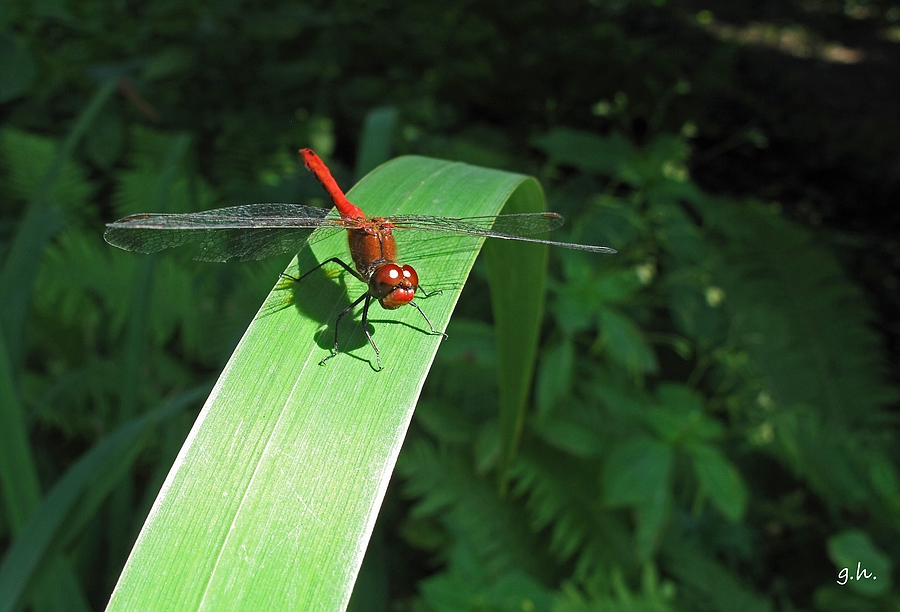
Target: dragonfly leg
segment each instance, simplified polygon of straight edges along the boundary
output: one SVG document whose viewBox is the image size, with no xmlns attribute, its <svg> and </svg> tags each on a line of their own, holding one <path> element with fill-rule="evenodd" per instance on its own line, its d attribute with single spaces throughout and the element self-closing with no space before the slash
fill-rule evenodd
<svg viewBox="0 0 900 612">
<path fill-rule="evenodd" d="M 417 290 L 421 290 L 423 297 L 429 297 L 438 294 L 442 294 L 442 290 L 438 289 L 431 292 L 426 291 L 420 284 L 416 288 Z M 427 321 L 427 316 L 426 319 Z"/>
<path fill-rule="evenodd" d="M 286 278 L 295 282 L 299 282 L 313 272 L 329 263 L 336 263 L 340 265 L 352 275 L 360 281 L 365 283 L 366 281 L 359 273 L 338 257 L 332 257 L 318 264 L 297 278 L 285 273 L 280 274 L 282 278 Z"/>
<path fill-rule="evenodd" d="M 330 354 L 323 358 L 318 364 L 323 366 L 325 362 L 338 354 L 339 350 L 338 337 L 339 325 L 343 317 L 347 314 L 362 301 L 366 299 L 366 304 L 364 312 L 364 319 L 372 296 L 368 293 L 362 295 L 345 309 L 339 313 L 335 321 L 334 339 L 334 343 Z M 368 337 L 368 330 L 365 331 Z M 370 335 L 369 337 L 370 342 L 372 342 Z M 365 321 L 363 324 L 365 330 Z M 376 356 L 378 352 L 376 347 Z"/>
<path fill-rule="evenodd" d="M 363 329 L 376 355 L 377 371 L 382 371 L 382 366 L 380 360 L 380 353 L 368 329 L 368 319 L 367 321 L 369 307 L 371 303 L 372 297 L 368 292 L 366 295 L 366 302 L 363 310 L 362 321 Z"/>
<path fill-rule="evenodd" d="M 436 335 L 441 335 L 445 338 L 449 337 L 445 334 L 447 333 L 436 330 L 430 320 L 424 312 L 414 301 L 410 301 L 409 304 L 416 308 L 423 317 L 428 324 L 432 333 Z M 433 292 L 426 295 L 432 295 L 435 293 Z"/>
</svg>

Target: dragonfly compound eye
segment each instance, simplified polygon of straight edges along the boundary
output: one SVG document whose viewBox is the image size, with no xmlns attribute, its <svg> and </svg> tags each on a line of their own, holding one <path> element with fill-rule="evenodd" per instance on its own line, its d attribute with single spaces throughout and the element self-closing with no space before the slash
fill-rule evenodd
<svg viewBox="0 0 900 612">
<path fill-rule="evenodd" d="M 407 265 L 402 267 L 396 264 L 390 263 L 382 266 L 375 271 L 369 282 L 370 292 L 381 304 L 385 309 L 395 309 L 414 300 L 417 283 L 417 275 L 412 267 Z"/>
<path fill-rule="evenodd" d="M 408 265 L 404 265 L 401 269 L 404 278 L 408 279 L 411 284 L 413 289 L 418 288 L 418 277 L 416 271 L 412 267 Z"/>
</svg>

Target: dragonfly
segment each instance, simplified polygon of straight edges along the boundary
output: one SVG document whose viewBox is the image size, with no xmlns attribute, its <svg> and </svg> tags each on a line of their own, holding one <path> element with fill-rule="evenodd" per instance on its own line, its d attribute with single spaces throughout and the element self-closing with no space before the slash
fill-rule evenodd
<svg viewBox="0 0 900 612">
<path fill-rule="evenodd" d="M 329 263 L 336 263 L 367 286 L 367 290 L 336 316 L 334 331 L 334 343 L 329 354 L 320 361 L 320 365 L 339 354 L 338 331 L 341 320 L 363 302 L 362 327 L 375 354 L 378 372 L 382 369 L 380 352 L 368 328 L 368 314 L 372 302 L 378 302 L 384 309 L 392 310 L 408 304 L 419 311 L 433 334 L 447 336 L 435 328 L 415 299 L 417 294 L 427 298 L 441 291 L 426 292 L 419 283 L 418 274 L 412 266 L 398 263 L 394 230 L 409 230 L 522 241 L 598 253 L 616 253 L 613 248 L 540 239 L 531 237 L 560 227 L 564 222 L 562 215 L 546 212 L 467 217 L 448 217 L 424 215 L 400 215 L 385 217 L 370 217 L 348 200 L 322 159 L 308 147 L 299 151 L 304 165 L 323 186 L 338 211 L 336 217 L 324 208 L 291 203 L 256 203 L 189 213 L 148 213 L 132 214 L 107 225 L 103 238 L 110 244 L 127 251 L 150 253 L 189 244 L 199 247 L 193 259 L 213 262 L 257 260 L 281 254 L 298 252 L 315 229 L 330 228 L 346 230 L 353 267 L 338 257 L 327 259 L 299 277 L 282 275 L 298 283 L 316 270 Z"/>
</svg>

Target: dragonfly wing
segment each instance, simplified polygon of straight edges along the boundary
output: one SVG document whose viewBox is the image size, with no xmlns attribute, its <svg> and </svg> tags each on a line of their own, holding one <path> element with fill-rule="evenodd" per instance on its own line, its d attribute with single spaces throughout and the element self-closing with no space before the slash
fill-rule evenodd
<svg viewBox="0 0 900 612">
<path fill-rule="evenodd" d="M 610 247 L 591 245 L 554 241 L 509 235 L 497 234 L 492 234 L 490 237 L 543 244 L 563 248 L 599 253 L 615 254 L 618 251 Z"/>
<path fill-rule="evenodd" d="M 194 258 L 201 261 L 254 260 L 300 250 L 314 228 L 340 226 L 340 219 L 328 217 L 327 209 L 291 204 L 268 203 L 232 207 L 185 214 L 139 214 L 126 217 L 108 225 L 103 237 L 109 244 L 126 250 L 144 253 L 151 253 L 192 243 L 199 247 Z"/>
<path fill-rule="evenodd" d="M 458 218 L 427 216 L 423 215 L 391 216 L 390 221 L 394 228 L 490 237 L 517 237 L 542 233 L 556 229 L 563 225 L 565 219 L 557 213 L 544 212 Z"/>
<path fill-rule="evenodd" d="M 480 217 L 450 218 L 423 216 L 399 216 L 390 218 L 391 224 L 398 229 L 414 229 L 422 231 L 441 232 L 462 235 L 470 235 L 545 244 L 552 246 L 602 253 L 615 253 L 616 251 L 608 247 L 544 240 L 528 237 L 556 229 L 563 225 L 565 219 L 557 213 L 545 212 L 541 213 L 527 213 Z"/>
<path fill-rule="evenodd" d="M 289 252 L 297 253 L 307 241 L 312 229 L 199 229 L 187 233 L 182 230 L 169 230 L 129 229 L 118 227 L 109 227 L 104 234 L 104 238 L 109 244 L 126 250 L 143 253 L 153 253 L 166 249 L 189 244 L 196 244 L 198 249 L 193 258 L 201 261 L 224 262 L 234 258 L 242 261 L 262 259 Z"/>
</svg>

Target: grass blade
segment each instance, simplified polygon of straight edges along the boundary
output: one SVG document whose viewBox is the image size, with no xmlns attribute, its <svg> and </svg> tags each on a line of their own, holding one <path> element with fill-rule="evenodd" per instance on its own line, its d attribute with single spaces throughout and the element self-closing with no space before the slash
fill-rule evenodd
<svg viewBox="0 0 900 612">
<path fill-rule="evenodd" d="M 500 446 L 499 471 L 501 490 L 506 491 L 508 469 L 512 464 L 523 426 L 525 406 L 530 393 L 542 316 L 548 254 L 548 249 L 542 245 L 493 240 L 485 243 L 484 252 L 491 289 L 491 298 L 498 355 L 498 374 L 500 413 Z M 544 209 L 544 195 L 538 183 L 534 181 L 518 191 L 504 211 L 512 213 L 531 212 Z"/>
<path fill-rule="evenodd" d="M 340 354 L 323 366 L 317 365 L 331 345 L 334 317 L 364 290 L 350 275 L 329 276 L 323 269 L 294 287 L 279 283 L 237 347 L 194 426 L 153 507 L 112 596 L 108 609 L 224 610 L 247 609 L 343 610 L 346 606 L 376 517 L 423 383 L 440 342 L 413 308 L 370 312 L 372 332 L 382 352 L 383 372 L 373 371 L 374 357 L 358 324 L 347 321 Z M 495 214 L 509 201 L 540 190 L 533 178 L 424 157 L 403 157 L 377 168 L 349 193 L 351 200 L 372 215 L 429 213 L 456 216 Z M 481 244 L 477 238 L 424 236 L 397 232 L 402 259 L 414 263 L 427 290 L 442 289 L 444 294 L 418 300 L 438 329 L 444 329 Z M 345 236 L 334 235 L 303 250 L 287 271 L 295 275 L 332 256 L 346 256 Z M 534 205 L 543 205 L 542 198 L 524 198 Z M 532 278 L 541 277 L 543 270 L 531 270 Z"/>
<path fill-rule="evenodd" d="M 54 558 L 94 513 L 113 487 L 127 474 L 131 464 L 142 448 L 140 439 L 151 427 L 203 396 L 194 391 L 182 395 L 164 408 L 136 419 L 95 446 L 73 466 L 47 494 L 16 538 L 0 565 L 0 612 L 11 612 L 19 608 L 29 586 L 39 576 L 39 570 Z"/>
<path fill-rule="evenodd" d="M 390 157 L 392 135 L 397 122 L 398 112 L 397 108 L 393 106 L 386 106 L 371 110 L 366 115 L 358 149 L 355 176 L 357 181 Z"/>
<path fill-rule="evenodd" d="M 62 225 L 62 220 L 49 198 L 65 163 L 115 90 L 115 83 L 110 81 L 98 89 L 91 101 L 76 121 L 59 150 L 43 181 L 41 189 L 29 203 L 19 223 L 5 260 L 0 268 L 0 295 L 4 296 L 0 304 L 0 323 L 4 327 L 11 363 L 18 364 L 20 360 L 22 331 L 32 288 L 46 243 Z"/>
</svg>

